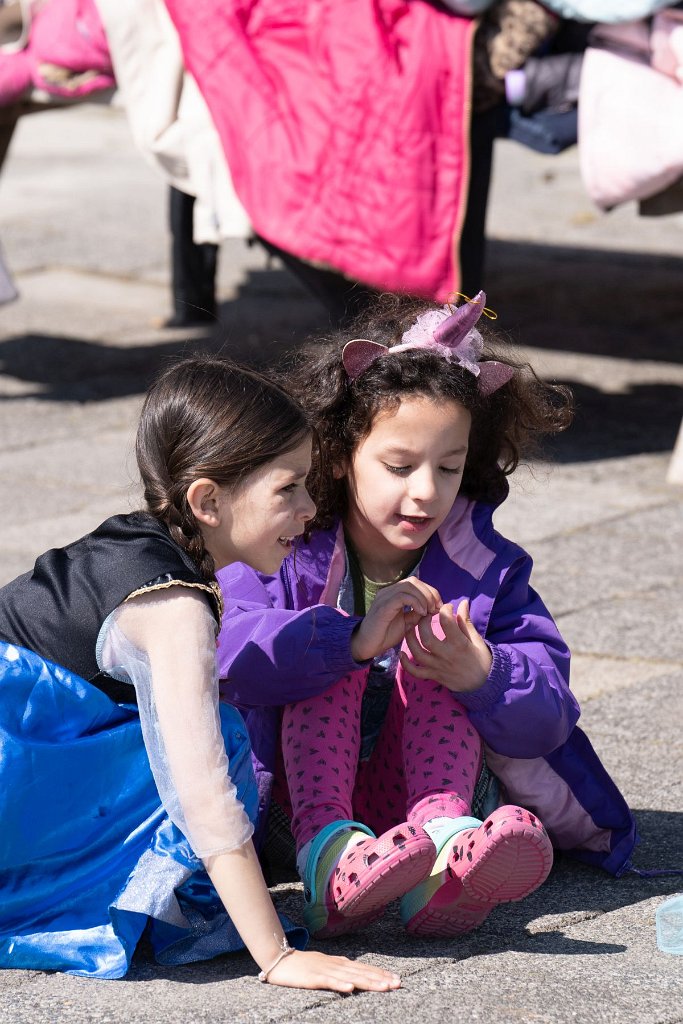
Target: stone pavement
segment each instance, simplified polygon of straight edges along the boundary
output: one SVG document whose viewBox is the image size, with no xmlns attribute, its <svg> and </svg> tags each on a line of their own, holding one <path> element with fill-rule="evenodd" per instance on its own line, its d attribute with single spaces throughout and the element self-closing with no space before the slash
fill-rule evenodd
<svg viewBox="0 0 683 1024">
<path fill-rule="evenodd" d="M 574 651 L 573 685 L 582 702 L 584 727 L 637 814 L 642 840 L 635 857 L 639 868 L 683 867 L 683 628 L 683 489 L 666 484 L 666 468 L 683 412 L 681 216 L 645 222 L 629 206 L 601 216 L 581 192 L 575 151 L 553 159 L 499 142 L 490 215 L 489 304 L 499 311 L 498 325 L 542 373 L 573 386 L 578 406 L 576 424 L 530 467 L 515 474 L 512 497 L 499 512 L 498 527 L 528 547 L 535 559 L 535 582 Z M 165 187 L 133 148 L 120 111 L 86 106 L 26 117 L 15 138 L 0 181 L 0 236 L 22 297 L 0 311 L 0 584 L 29 567 L 38 552 L 76 538 L 112 513 L 135 507 L 138 495 L 131 442 L 144 386 L 167 357 L 199 347 L 266 364 L 306 334 L 325 327 L 325 315 L 284 270 L 238 240 L 221 246 L 221 321 L 209 334 L 163 331 L 156 326 L 170 310 Z M 394 994 L 341 997 L 260 986 L 245 955 L 177 969 L 157 967 L 141 949 L 129 977 L 119 982 L 101 982 L 39 972 L 0 972 L 0 1022 L 25 1022 L 303 1022 L 448 1021 L 680 1024 L 683 1020 L 683 959 L 657 952 L 653 914 L 665 896 L 683 888 L 683 877 L 609 877 L 577 864 L 558 861 L 546 886 L 521 904 L 498 909 L 473 936 L 452 942 L 407 941 L 393 912 L 361 936 L 335 943 L 334 949 L 400 970 L 405 986 Z M 274 892 L 279 906 L 298 918 L 300 892 L 286 883 Z"/>
</svg>

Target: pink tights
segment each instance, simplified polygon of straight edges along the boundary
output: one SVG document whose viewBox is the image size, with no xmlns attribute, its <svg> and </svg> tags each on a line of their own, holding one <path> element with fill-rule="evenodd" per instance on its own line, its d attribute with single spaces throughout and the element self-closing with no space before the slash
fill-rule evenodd
<svg viewBox="0 0 683 1024">
<path fill-rule="evenodd" d="M 341 819 L 360 820 L 379 834 L 405 821 L 421 825 L 434 817 L 469 815 L 474 787 L 481 767 L 481 742 L 464 709 L 447 689 L 435 682 L 416 679 L 399 667 L 387 714 L 371 758 L 359 764 L 361 703 L 367 680 L 367 669 L 350 674 L 320 696 L 286 707 L 283 718 L 282 749 L 292 806 L 292 830 L 298 850 L 325 826 Z"/>
</svg>

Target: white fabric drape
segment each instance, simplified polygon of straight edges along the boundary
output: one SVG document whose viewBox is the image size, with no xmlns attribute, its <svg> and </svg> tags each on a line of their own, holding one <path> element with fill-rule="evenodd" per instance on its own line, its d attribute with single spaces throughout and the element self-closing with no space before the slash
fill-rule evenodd
<svg viewBox="0 0 683 1024">
<path fill-rule="evenodd" d="M 251 225 L 234 189 L 219 137 L 203 97 L 194 79 L 185 69 L 178 35 L 162 0 L 94 0 L 104 26 L 118 89 L 117 100 L 124 106 L 134 139 L 146 159 L 162 173 L 169 183 L 197 198 L 194 210 L 194 241 L 217 243 L 228 237 L 247 237 L 251 232 Z"/>
</svg>

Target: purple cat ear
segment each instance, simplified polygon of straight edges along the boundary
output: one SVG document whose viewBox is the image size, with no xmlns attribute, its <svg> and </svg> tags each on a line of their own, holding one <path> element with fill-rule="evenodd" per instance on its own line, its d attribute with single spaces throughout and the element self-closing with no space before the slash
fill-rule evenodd
<svg viewBox="0 0 683 1024">
<path fill-rule="evenodd" d="M 379 357 L 386 354 L 388 350 L 387 346 L 365 339 L 353 339 L 345 344 L 342 353 L 342 363 L 350 380 L 355 380 Z"/>
<path fill-rule="evenodd" d="M 461 306 L 457 307 L 453 314 L 444 320 L 436 329 L 433 335 L 435 342 L 454 349 L 466 336 L 475 325 L 483 314 L 486 303 L 486 295 L 481 289 L 473 299 L 469 299 Z"/>
<path fill-rule="evenodd" d="M 479 363 L 478 389 L 480 394 L 486 397 L 491 395 L 510 380 L 514 374 L 514 368 L 506 364 L 491 360 L 492 361 L 483 361 Z"/>
</svg>

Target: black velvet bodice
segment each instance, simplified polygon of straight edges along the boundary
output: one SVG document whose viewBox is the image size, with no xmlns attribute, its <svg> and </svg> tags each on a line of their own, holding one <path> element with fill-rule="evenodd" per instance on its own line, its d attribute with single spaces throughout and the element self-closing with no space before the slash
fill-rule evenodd
<svg viewBox="0 0 683 1024">
<path fill-rule="evenodd" d="M 147 513 L 135 512 L 110 518 L 93 532 L 65 547 L 48 551 L 37 559 L 34 568 L 0 589 L 0 640 L 27 648 L 98 685 L 99 669 L 96 660 L 96 643 L 101 627 L 107 616 L 127 598 L 138 591 L 167 586 L 175 581 L 202 588 L 219 624 L 221 611 L 218 586 L 202 577 L 190 556 L 173 541 L 166 527 Z"/>
</svg>

